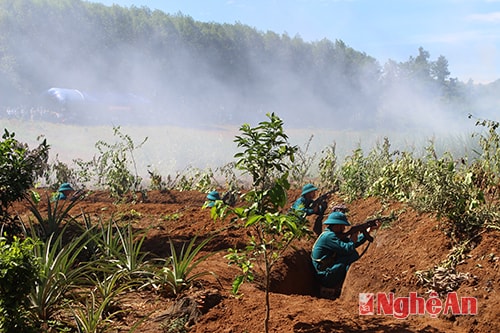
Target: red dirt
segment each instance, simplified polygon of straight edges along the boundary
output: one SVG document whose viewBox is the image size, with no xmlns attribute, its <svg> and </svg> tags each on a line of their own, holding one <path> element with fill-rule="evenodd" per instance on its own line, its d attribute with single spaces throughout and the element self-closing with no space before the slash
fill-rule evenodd
<svg viewBox="0 0 500 333">
<path fill-rule="evenodd" d="M 272 276 L 270 332 L 322 333 L 331 332 L 500 332 L 498 317 L 500 306 L 500 288 L 498 231 L 488 231 L 479 237 L 476 245 L 457 268 L 457 272 L 470 273 L 475 277 L 462 284 L 457 291 L 459 297 L 476 297 L 478 304 L 477 315 L 439 315 L 436 319 L 428 315 L 410 315 L 406 320 L 383 314 L 363 316 L 359 314 L 358 299 L 359 293 L 394 293 L 394 297 L 408 297 L 411 291 L 428 300 L 427 290 L 416 284 L 415 271 L 429 269 L 445 260 L 450 250 L 449 240 L 435 227 L 439 224 L 433 217 L 419 214 L 400 203 L 383 203 L 373 198 L 350 203 L 348 215 L 351 223 L 357 223 L 377 213 L 387 214 L 394 212 L 399 215 L 396 221 L 378 231 L 374 242 L 363 257 L 350 268 L 340 299 L 332 300 L 318 297 L 309 263 L 309 253 L 315 238 L 300 240 L 275 269 Z M 135 203 L 115 204 L 107 193 L 95 192 L 75 207 L 71 214 L 89 213 L 94 221 L 101 217 L 105 221 L 112 216 L 118 220 L 130 219 L 136 229 L 150 228 L 143 248 L 157 256 L 169 256 L 169 238 L 177 242 L 186 242 L 195 236 L 215 235 L 214 239 L 203 249 L 208 252 L 217 252 L 199 266 L 199 270 L 211 270 L 219 277 L 205 276 L 197 287 L 190 291 L 188 300 L 200 301 L 198 319 L 190 327 L 189 332 L 203 333 L 210 332 L 263 332 L 265 309 L 264 291 L 256 284 L 245 283 L 241 289 L 243 296 L 235 299 L 230 293 L 232 280 L 239 271 L 236 267 L 227 265 L 224 255 L 228 247 L 243 246 L 246 240 L 246 233 L 223 221 L 213 222 L 209 210 L 201 209 L 205 199 L 205 194 L 193 191 L 173 191 L 162 193 L 152 191 Z M 137 331 L 142 333 L 169 332 L 167 322 L 173 311 L 174 300 L 157 294 L 153 291 L 142 291 L 124 296 L 121 305 L 127 316 L 116 322 L 116 332 L 126 332 L 138 320 L 150 314 Z M 26 214 L 22 205 L 16 204 L 17 213 Z M 290 203 L 297 197 L 298 191 L 290 192 Z"/>
</svg>

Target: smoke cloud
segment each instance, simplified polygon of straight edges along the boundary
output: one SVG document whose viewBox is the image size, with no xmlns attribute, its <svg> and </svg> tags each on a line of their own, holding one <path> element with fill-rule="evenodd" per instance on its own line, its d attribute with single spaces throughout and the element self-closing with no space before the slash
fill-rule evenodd
<svg viewBox="0 0 500 333">
<path fill-rule="evenodd" d="M 217 166 L 231 161 L 236 149 L 233 139 L 242 123 L 254 124 L 267 120 L 266 113 L 273 112 L 283 119 L 292 143 L 302 146 L 313 136 L 309 153 L 318 152 L 335 141 L 340 155 L 347 155 L 358 143 L 368 148 L 386 137 L 394 141 L 396 150 L 398 145 L 410 147 L 431 137 L 461 137 L 475 130 L 473 122 L 466 116 L 471 109 L 486 116 L 493 116 L 492 107 L 499 99 L 486 92 L 470 97 L 467 108 L 458 109 L 443 102 L 439 94 L 424 88 L 427 84 L 418 82 L 382 85 L 377 81 L 372 64 L 353 73 L 344 73 L 345 68 L 340 66 L 331 70 L 329 75 L 319 76 L 317 64 L 298 62 L 315 57 L 301 56 L 301 48 L 286 52 L 278 48 L 282 55 L 271 52 L 256 52 L 262 49 L 262 38 L 277 38 L 276 45 L 284 45 L 290 37 L 256 32 L 234 54 L 237 58 L 229 59 L 221 54 L 215 43 L 229 40 L 198 41 L 202 48 L 193 48 L 193 43 L 178 36 L 159 35 L 161 30 L 152 30 L 149 38 L 144 41 L 136 31 L 130 31 L 132 24 L 125 8 L 114 10 L 124 18 L 111 24 L 88 24 L 100 20 L 78 12 L 46 20 L 43 11 L 32 15 L 32 30 L 28 33 L 12 25 L 8 27 L 9 36 L 2 47 L 16 57 L 16 63 L 3 73 L 10 74 L 9 85 L 3 84 L 0 106 L 5 110 L 1 125 L 19 132 L 22 140 L 33 143 L 36 136 L 44 134 L 52 146 L 52 155 L 69 162 L 74 158 L 90 158 L 95 151 L 94 145 L 97 140 L 113 140 L 111 126 L 123 126 L 123 131 L 139 141 L 146 137 L 150 138 L 139 155 L 141 172 L 154 167 L 166 175 L 191 165 L 196 167 Z M 80 91 L 86 97 L 81 104 L 69 98 L 62 101 L 46 94 L 51 87 Z M 146 11 L 151 17 L 149 21 L 165 22 L 166 14 Z M 31 92 L 29 97 L 11 98 L 19 88 Z M 306 43 L 295 37 L 295 42 L 307 53 Z M 120 33 L 102 32 L 103 27 L 114 29 Z M 106 40 L 107 36 L 122 36 L 122 39 Z M 58 113 L 53 118 L 43 112 Z M 334 47 L 336 43 L 325 43 L 326 47 Z M 103 11 L 102 20 L 109 19 Z M 271 60 L 263 56 L 273 54 Z"/>
</svg>

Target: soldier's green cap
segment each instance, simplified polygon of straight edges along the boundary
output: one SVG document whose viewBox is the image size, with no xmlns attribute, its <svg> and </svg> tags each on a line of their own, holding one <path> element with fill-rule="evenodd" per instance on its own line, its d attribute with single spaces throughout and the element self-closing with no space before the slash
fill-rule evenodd
<svg viewBox="0 0 500 333">
<path fill-rule="evenodd" d="M 64 183 L 62 184 L 61 184 L 58 190 L 58 192 L 67 191 L 67 190 L 72 191 L 74 190 L 69 183 Z"/>
<path fill-rule="evenodd" d="M 350 226 L 350 223 L 349 223 L 345 214 L 341 212 L 332 212 L 328 217 L 323 223 L 323 224 L 328 225 L 343 225 Z"/>
<path fill-rule="evenodd" d="M 212 200 L 221 200 L 218 191 L 214 191 L 216 190 L 209 192 L 207 196 L 207 199 Z"/>
<path fill-rule="evenodd" d="M 307 184 L 303 186 L 301 195 L 304 195 L 311 192 L 318 190 L 318 188 L 317 188 L 312 184 Z"/>
</svg>

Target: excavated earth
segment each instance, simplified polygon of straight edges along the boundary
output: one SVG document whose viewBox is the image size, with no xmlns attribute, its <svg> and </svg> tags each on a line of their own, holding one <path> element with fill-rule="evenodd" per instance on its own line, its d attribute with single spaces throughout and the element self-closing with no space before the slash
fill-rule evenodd
<svg viewBox="0 0 500 333">
<path fill-rule="evenodd" d="M 500 306 L 500 246 L 498 241 L 499 231 L 492 230 L 483 232 L 474 239 L 473 247 L 460 261 L 455 272 L 467 277 L 455 291 L 458 297 L 469 297 L 477 301 L 477 313 L 454 314 L 450 311 L 433 316 L 430 312 L 409 315 L 402 319 L 383 311 L 377 311 L 375 302 L 375 314 L 360 315 L 360 292 L 406 298 L 414 292 L 426 302 L 430 302 L 429 288 L 418 283 L 416 272 L 428 270 L 446 260 L 452 248 L 450 241 L 439 229 L 439 222 L 432 216 L 419 214 L 410 208 L 399 203 L 386 203 L 374 198 L 370 198 L 349 203 L 349 219 L 354 225 L 376 214 L 396 214 L 398 218 L 378 231 L 374 240 L 360 260 L 351 266 L 340 298 L 333 300 L 325 296 L 321 298 L 312 274 L 309 257 L 315 238 L 311 237 L 297 241 L 273 270 L 271 283 L 269 331 L 306 333 L 353 332 L 500 332 L 499 310 Z M 224 257 L 229 247 L 244 248 L 248 236 L 245 230 L 236 227 L 229 221 L 212 221 L 210 211 L 202 208 L 206 194 L 195 191 L 151 191 L 135 200 L 116 204 L 107 192 L 92 192 L 75 206 L 70 214 L 77 218 L 84 211 L 95 222 L 112 218 L 118 221 L 130 221 L 136 230 L 147 230 L 147 235 L 142 248 L 152 256 L 166 258 L 169 254 L 169 239 L 179 246 L 197 236 L 201 239 L 210 236 L 214 237 L 203 249 L 203 254 L 213 254 L 196 268 L 198 272 L 211 271 L 214 275 L 204 275 L 193 288 L 176 299 L 161 294 L 151 289 L 121 295 L 120 308 L 125 311 L 113 324 L 113 332 L 128 332 L 133 325 L 144 318 L 136 332 L 148 333 L 159 332 L 210 332 L 243 333 L 264 332 L 265 296 L 258 273 L 255 282 L 243 284 L 239 298 L 230 293 L 233 278 L 240 272 L 237 267 L 229 265 Z M 14 210 L 26 220 L 30 214 L 22 203 L 16 203 Z M 290 205 L 298 196 L 300 191 L 290 191 L 289 196 Z M 330 203 L 340 203 L 341 199 L 335 194 Z M 441 294 L 437 296 L 444 304 L 447 294 Z M 178 318 L 188 318 L 186 324 Z"/>
</svg>

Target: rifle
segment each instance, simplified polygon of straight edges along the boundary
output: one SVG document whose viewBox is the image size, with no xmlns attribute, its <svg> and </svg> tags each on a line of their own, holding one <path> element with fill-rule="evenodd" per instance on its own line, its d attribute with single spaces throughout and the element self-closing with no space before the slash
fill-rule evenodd
<svg viewBox="0 0 500 333">
<path fill-rule="evenodd" d="M 369 242 L 373 242 L 373 237 L 368 233 L 367 229 L 371 227 L 377 226 L 377 222 L 382 222 L 389 221 L 393 219 L 393 217 L 389 216 L 382 216 L 380 217 L 376 217 L 368 219 L 364 222 L 363 223 L 352 226 L 351 227 L 347 232 L 343 233 L 343 237 L 348 237 L 352 235 L 353 234 L 361 232 Z"/>
<path fill-rule="evenodd" d="M 231 191 L 228 191 L 223 195 L 222 200 L 223 202 L 228 205 L 232 207 L 236 204 L 236 197 L 235 193 Z"/>
<path fill-rule="evenodd" d="M 314 207 L 320 205 L 326 201 L 331 194 L 335 192 L 334 190 L 331 190 L 321 195 L 317 198 L 311 203 L 311 207 Z M 323 207 L 326 211 L 326 207 L 327 206 Z"/>
<path fill-rule="evenodd" d="M 68 199 L 71 201 L 75 201 L 79 199 L 81 199 L 79 198 L 85 195 L 85 191 L 82 189 L 80 189 L 76 191 L 71 195 L 72 196 Z"/>
</svg>

